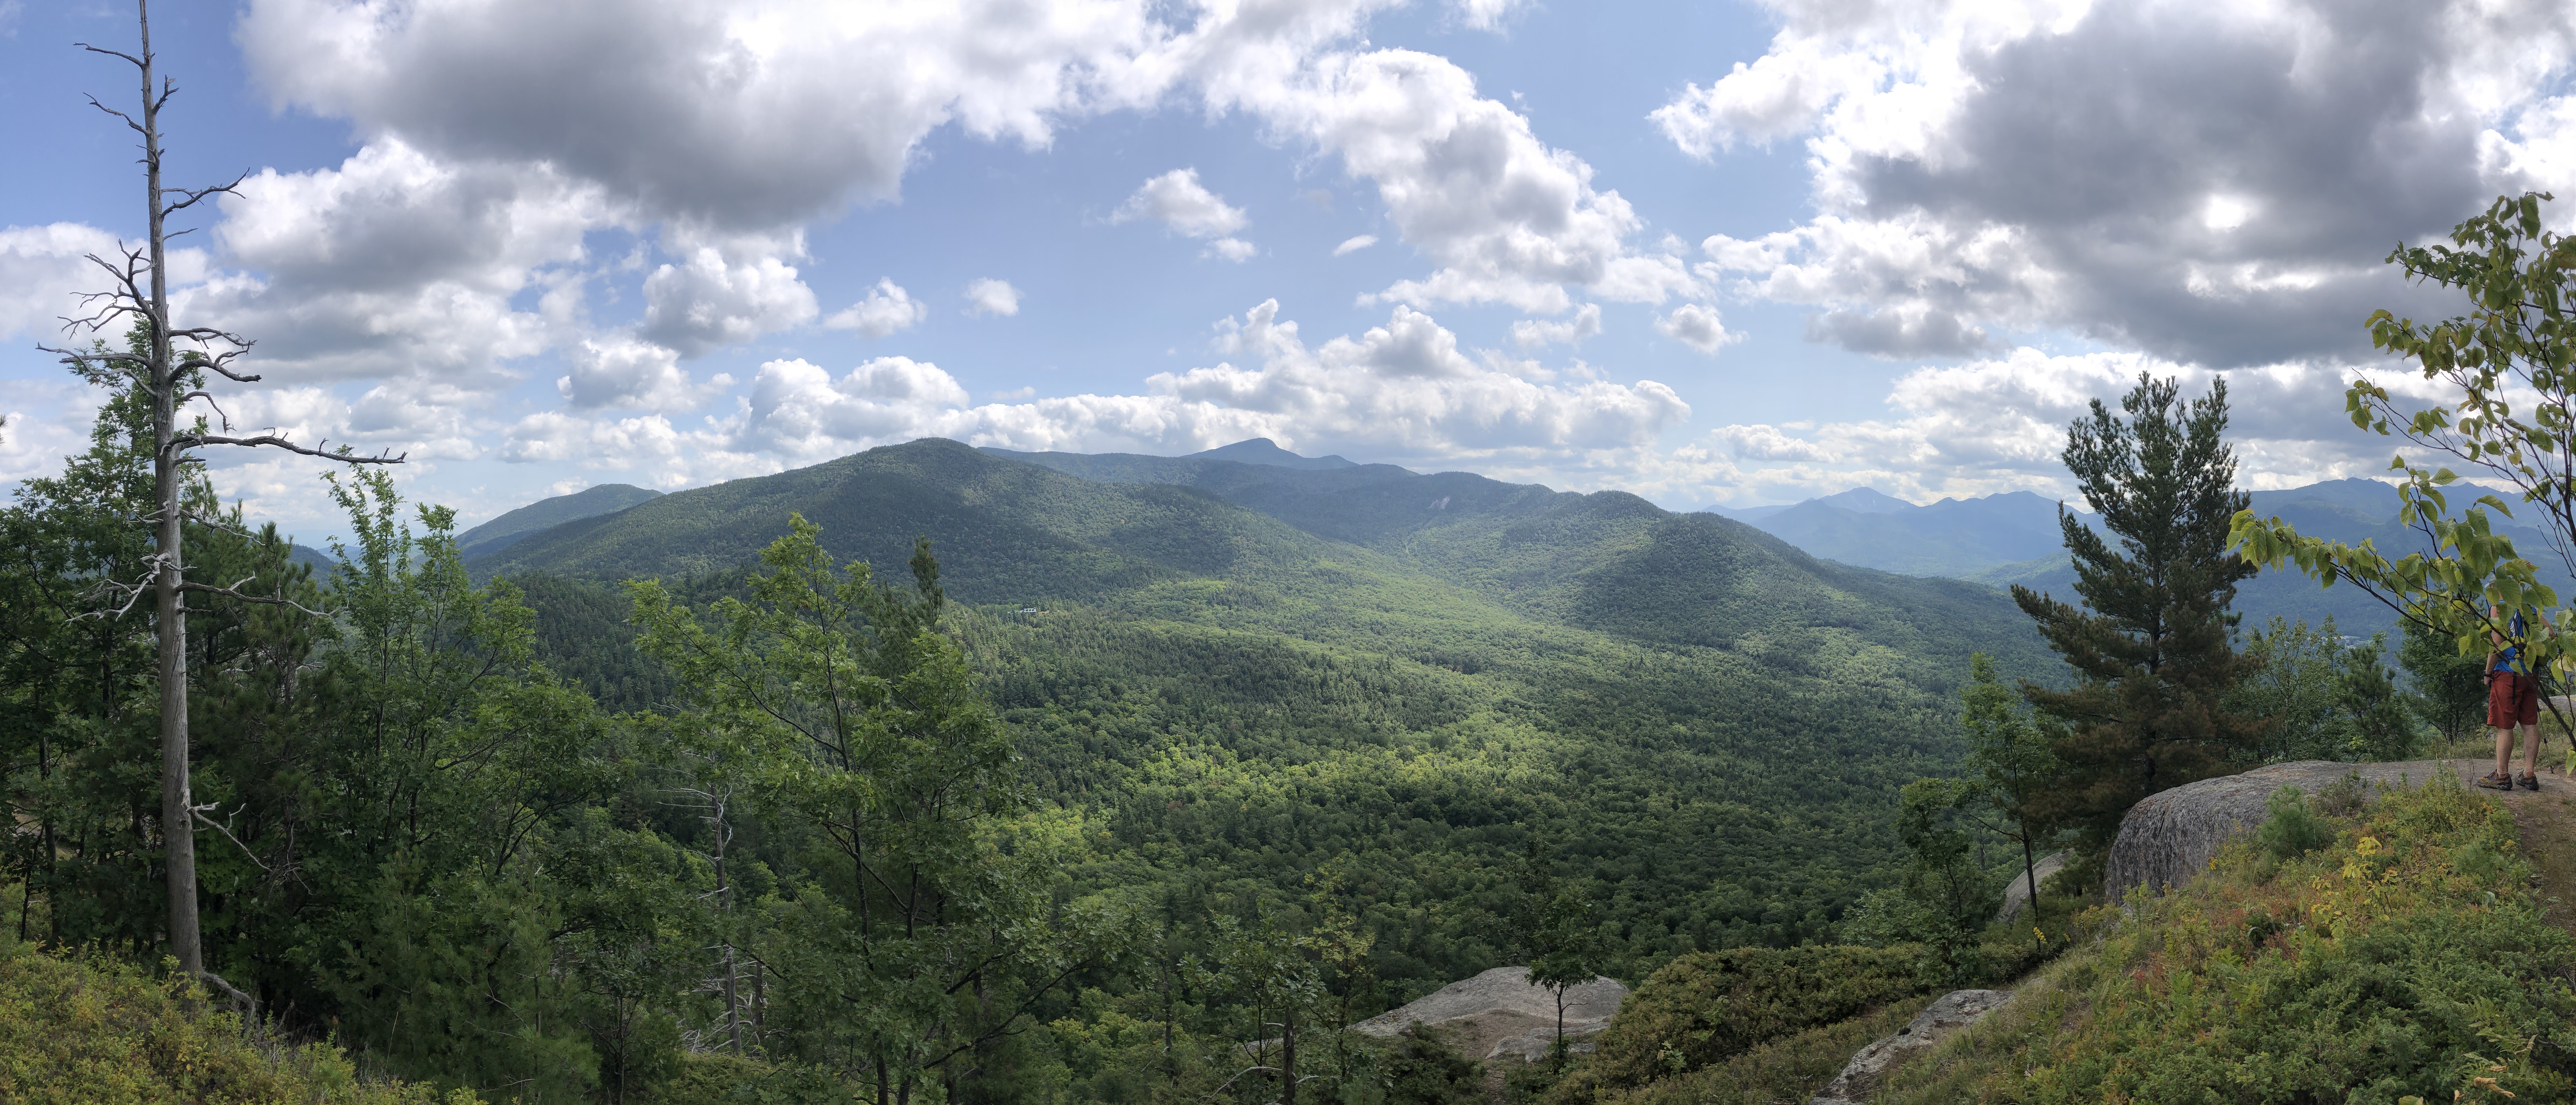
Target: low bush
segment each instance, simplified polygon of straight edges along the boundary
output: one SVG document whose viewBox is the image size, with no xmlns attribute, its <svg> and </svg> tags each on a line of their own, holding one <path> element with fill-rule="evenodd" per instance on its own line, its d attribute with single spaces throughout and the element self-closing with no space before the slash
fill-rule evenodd
<svg viewBox="0 0 2576 1105">
<path fill-rule="evenodd" d="M 1630 1089 L 1605 1091 L 1596 1099 L 1602 1105 L 1770 1105 L 1775 1102 L 1803 1102 L 1832 1082 L 1856 1051 L 1904 1027 L 1930 998 L 1918 997 L 1887 1005 L 1839 1022 L 1808 1029 L 1775 1039 L 1702 1069 Z"/>
<path fill-rule="evenodd" d="M 1930 985 L 1918 969 L 1922 948 L 1902 945 L 1886 948 L 1835 946 L 1782 949 L 1745 948 L 1681 956 L 1659 970 L 1632 994 L 1599 1040 L 1597 1051 L 1557 1083 L 1546 1099 L 1558 1105 L 1606 1100 L 1608 1094 L 1714 1066 L 1764 1043 L 1927 993 Z"/>
<path fill-rule="evenodd" d="M 2266 799 L 2267 820 L 2258 828 L 2257 837 L 2263 849 L 2276 861 L 2288 861 L 2325 847 L 2333 839 L 2335 830 L 2330 821 L 2309 803 L 2301 789 L 2295 786 L 2283 786 Z"/>
<path fill-rule="evenodd" d="M 293 1102 L 303 1105 L 480 1105 L 481 1098 L 461 1088 L 441 1097 L 428 1085 L 370 1082 L 361 1078 L 341 1050 L 328 1044 L 264 1045 L 245 1037 L 237 1015 L 204 1010 L 205 996 L 191 983 L 152 977 L 132 965 L 105 959 L 59 957 L 21 949 L 0 958 L 0 1101 L 41 1105 L 239 1105 Z"/>
<path fill-rule="evenodd" d="M 2329 822 L 2330 840 L 2315 852 L 2277 861 L 2256 841 L 2223 850 L 2213 873 L 2159 899 L 2133 898 L 2134 916 L 2096 944 L 2067 955 L 2024 986 L 2004 1010 L 1893 1074 L 1881 1097 L 1897 1104 L 1973 1101 L 2029 1103 L 2209 1101 L 2398 1103 L 2403 1100 L 2533 1103 L 2571 1100 L 2576 1072 L 2576 995 L 2565 980 L 2576 965 L 2576 941 L 2545 921 L 2508 812 L 2445 777 L 2419 787 L 2388 791 L 2354 822 Z"/>
</svg>

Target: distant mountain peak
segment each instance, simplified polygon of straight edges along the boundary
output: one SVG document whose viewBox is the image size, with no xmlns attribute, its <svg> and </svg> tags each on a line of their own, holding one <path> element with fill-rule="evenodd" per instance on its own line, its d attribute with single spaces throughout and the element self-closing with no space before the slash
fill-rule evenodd
<svg viewBox="0 0 2576 1105">
<path fill-rule="evenodd" d="M 456 544 L 468 558 L 494 552 L 550 527 L 572 521 L 621 511 L 644 501 L 661 496 L 661 492 L 625 484 L 600 484 L 566 495 L 551 497 L 518 508 L 457 535 Z"/>
<path fill-rule="evenodd" d="M 1267 437 L 1258 437 L 1188 455 L 1187 459 L 1209 459 L 1301 469 L 1315 470 L 1359 467 L 1356 463 L 1337 455 L 1310 458 L 1285 450 Z"/>
<path fill-rule="evenodd" d="M 1857 513 L 1870 514 L 1891 514 L 1919 509 L 1918 504 L 1888 496 L 1867 486 L 1809 500 Z"/>
</svg>

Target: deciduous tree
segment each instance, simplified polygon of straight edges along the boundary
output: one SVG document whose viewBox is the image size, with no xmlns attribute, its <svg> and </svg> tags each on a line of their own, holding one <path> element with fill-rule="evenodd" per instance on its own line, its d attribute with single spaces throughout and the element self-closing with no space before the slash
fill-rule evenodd
<svg viewBox="0 0 2576 1105">
<path fill-rule="evenodd" d="M 2415 534 L 2412 550 L 2357 546 L 2299 534 L 2289 522 L 2237 514 L 2231 539 L 2244 555 L 2267 566 L 2294 565 L 2326 587 L 2353 584 L 2426 633 L 2445 639 L 2458 656 L 2484 658 L 2493 633 L 2508 636 L 2534 672 L 2563 674 L 2576 650 L 2569 609 L 2539 577 L 2532 556 L 2556 556 L 2560 567 L 2576 572 L 2576 238 L 2545 230 L 2542 212 L 2548 193 L 2501 196 L 2483 213 L 2454 226 L 2448 245 L 2398 246 L 2386 259 L 2412 281 L 2460 291 L 2468 313 L 2424 324 L 2380 309 L 2367 320 L 2375 347 L 2405 360 L 2443 395 L 2438 403 L 2418 408 L 2366 375 L 2346 386 L 2346 411 L 2356 427 L 2415 445 L 2420 462 L 2398 453 L 2389 470 L 2399 474 L 2400 523 Z M 2524 550 L 2494 528 L 2489 511 L 2540 529 L 2546 549 Z M 2518 508 L 2487 487 L 2510 488 Z"/>
<path fill-rule="evenodd" d="M 1979 652 L 1971 656 L 1971 682 L 1963 691 L 1963 721 L 1970 743 L 1965 797 L 1970 805 L 1982 808 L 1989 828 L 2020 845 L 2025 857 L 2025 878 L 2033 909 L 2039 901 L 2035 873 L 2037 843 L 2055 831 L 2044 813 L 2050 789 L 2057 783 L 2062 767 L 2052 747 L 2053 740 L 2023 709 L 2014 692 L 2003 685 L 1990 656 Z"/>
<path fill-rule="evenodd" d="M 760 964 L 774 975 L 772 1027 L 793 1056 L 834 1066 L 870 1088 L 880 1105 L 900 1105 L 937 1083 L 950 1100 L 973 1094 L 990 1058 L 1024 1028 L 1040 1000 L 1080 972 L 1122 958 L 1132 925 L 1102 902 L 1056 902 L 1062 864 L 1081 849 L 1075 818 L 1032 811 L 1007 731 L 977 690 L 958 646 L 939 626 L 946 599 L 926 540 L 916 546 L 909 589 L 878 584 L 864 562 L 837 569 L 818 541 L 819 526 L 792 515 L 792 532 L 763 550 L 746 598 L 723 598 L 702 619 L 654 580 L 629 584 L 642 649 L 669 665 L 685 695 L 670 731 L 691 753 L 722 759 L 772 821 L 809 836 L 821 854 L 816 881 L 773 902 Z"/>
</svg>

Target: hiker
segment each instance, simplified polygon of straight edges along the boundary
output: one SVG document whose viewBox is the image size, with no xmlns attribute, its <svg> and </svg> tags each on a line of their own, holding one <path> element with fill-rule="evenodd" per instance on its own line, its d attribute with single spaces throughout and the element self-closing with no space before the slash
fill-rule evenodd
<svg viewBox="0 0 2576 1105">
<path fill-rule="evenodd" d="M 2512 790 L 2518 781 L 2508 772 L 2518 724 L 2527 740 L 2526 771 L 2518 778 L 2521 789 L 2538 791 L 2537 769 L 2539 756 L 2538 703 L 2537 681 L 2521 660 L 2515 640 L 2525 636 L 2527 626 L 2518 610 L 2510 619 L 2509 632 L 2490 628 L 2491 648 L 2487 665 L 2489 696 L 2487 723 L 2496 733 L 2495 770 L 2477 782 L 2487 789 Z M 2490 624 L 2504 616 L 2500 606 L 2490 606 Z"/>
</svg>

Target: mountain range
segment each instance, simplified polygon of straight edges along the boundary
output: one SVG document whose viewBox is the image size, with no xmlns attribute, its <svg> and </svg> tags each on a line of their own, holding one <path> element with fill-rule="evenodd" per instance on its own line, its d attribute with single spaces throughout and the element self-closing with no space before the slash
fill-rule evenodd
<svg viewBox="0 0 2576 1105">
<path fill-rule="evenodd" d="M 801 512 L 838 559 L 896 567 L 928 536 L 963 640 L 1042 797 L 1100 824 L 1103 853 L 1088 882 L 1292 909 L 1315 877 L 1366 887 L 1384 952 L 1377 967 L 1399 1000 L 1514 958 L 1503 920 L 1514 863 L 1534 838 L 1583 871 L 1622 960 L 1645 965 L 1685 950 L 1796 942 L 1824 935 L 1858 893 L 1889 878 L 1894 794 L 1906 781 L 1948 770 L 1960 753 L 1957 695 L 1971 651 L 1993 654 L 2009 677 L 2063 678 L 2001 584 L 2072 591 L 2053 502 L 2025 493 L 1916 505 L 1865 489 L 1776 508 L 1675 514 L 1625 492 L 1570 493 L 1472 475 L 1300 456 L 1260 439 L 1184 457 L 1012 452 L 926 438 L 796 470 L 666 494 L 594 491 L 531 505 L 470 532 L 470 570 L 515 581 L 534 608 L 549 662 L 616 709 L 652 709 L 677 690 L 629 647 L 619 580 L 659 575 L 699 604 L 739 591 L 745 565 Z M 2368 480 L 2256 494 L 2255 507 L 2327 536 L 2404 548 L 2391 489 Z M 2271 572 L 2245 586 L 2238 607 L 2254 616 L 2335 617 L 2348 634 L 2387 623 L 2355 592 Z"/>
<path fill-rule="evenodd" d="M 1904 574 L 1949 576 L 1999 586 L 2018 584 L 2067 597 L 2076 578 L 2063 546 L 2058 503 L 2025 491 L 1919 505 L 1862 488 L 1792 504 L 1712 511 L 1760 528 L 1819 558 Z M 2423 548 L 2422 536 L 2396 524 L 2400 501 L 2394 486 L 2370 479 L 2342 479 L 2288 489 L 2251 492 L 2251 506 L 2258 514 L 2290 521 L 2300 532 L 2356 545 L 2365 539 L 2393 558 Z M 2331 615 L 2342 632 L 2356 636 L 2395 628 L 2395 616 L 2387 607 L 2348 585 L 2327 589 L 2293 570 L 2266 572 L 2241 585 L 2235 608 L 2258 627 L 2273 617 L 2318 624 Z M 2576 589 L 2539 530 L 2499 518 L 2496 526 L 2541 566 L 2543 577 L 2565 595 Z M 2077 522 L 2099 528 L 2098 516 L 2069 508 Z"/>
<path fill-rule="evenodd" d="M 1007 453 L 933 439 L 873 450 L 798 470 L 677 492 L 484 546 L 468 562 L 478 577 L 514 579 L 536 609 L 549 661 L 616 708 L 647 709 L 674 690 L 626 648 L 617 580 L 661 575 L 698 603 L 738 591 L 743 564 L 803 513 L 836 557 L 900 571 L 917 535 L 931 539 L 960 634 L 1044 798 L 1096 820 L 1106 835 L 1095 880 L 1295 908 L 1315 876 L 1366 887 L 1385 956 L 1376 969 L 1404 997 L 1515 959 L 1505 923 L 1513 869 L 1534 837 L 1585 874 L 1623 957 L 1642 966 L 1680 951 L 1821 937 L 1860 891 L 1885 882 L 1895 849 L 1888 814 L 1899 786 L 1956 762 L 1957 696 L 1971 650 L 1992 653 L 2009 673 L 2043 677 L 2054 667 L 2026 620 L 1991 586 L 1831 564 L 1731 518 L 1669 512 L 1625 492 L 1586 493 L 1293 454 L 1258 441 L 1187 457 Z"/>
</svg>

